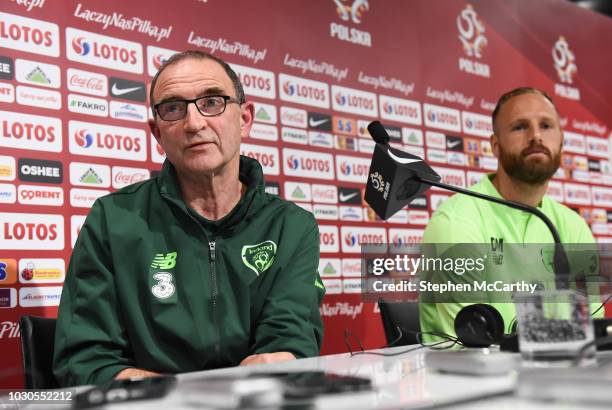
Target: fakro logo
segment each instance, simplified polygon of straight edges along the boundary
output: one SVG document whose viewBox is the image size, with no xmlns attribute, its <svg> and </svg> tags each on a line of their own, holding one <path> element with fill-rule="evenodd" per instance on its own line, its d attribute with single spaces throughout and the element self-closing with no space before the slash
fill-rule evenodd
<svg viewBox="0 0 612 410">
<path fill-rule="evenodd" d="M 57 161 L 35 159 L 21 158 L 18 161 L 19 178 L 23 181 L 34 182 L 58 183 L 62 183 L 63 179 L 63 166 L 61 162 Z"/>
</svg>

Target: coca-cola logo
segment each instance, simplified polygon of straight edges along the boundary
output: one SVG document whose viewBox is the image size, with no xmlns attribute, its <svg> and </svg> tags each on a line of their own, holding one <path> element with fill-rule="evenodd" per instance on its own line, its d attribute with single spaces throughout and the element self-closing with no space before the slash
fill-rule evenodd
<svg viewBox="0 0 612 410">
<path fill-rule="evenodd" d="M 128 173 L 120 171 L 115 174 L 114 179 L 115 184 L 122 185 L 127 185 L 142 181 L 148 179 L 148 175 L 143 172 Z"/>
<path fill-rule="evenodd" d="M 93 90 L 99 92 L 103 92 L 105 85 L 102 79 L 92 77 L 88 78 L 86 77 L 82 77 L 77 74 L 73 74 L 69 79 L 70 85 L 82 88 Z"/>
</svg>

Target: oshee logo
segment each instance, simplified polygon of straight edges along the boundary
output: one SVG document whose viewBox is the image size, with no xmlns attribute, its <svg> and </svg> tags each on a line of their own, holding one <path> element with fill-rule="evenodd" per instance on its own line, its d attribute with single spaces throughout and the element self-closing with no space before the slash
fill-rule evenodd
<svg viewBox="0 0 612 410">
<path fill-rule="evenodd" d="M 280 96 L 281 100 L 322 108 L 329 108 L 330 104 L 328 84 L 311 80 L 280 73 L 279 75 L 280 91 Z"/>
<path fill-rule="evenodd" d="M 335 110 L 350 113 L 375 117 L 378 117 L 378 108 L 375 94 L 350 88 L 332 85 L 332 92 L 333 97 L 332 102 L 332 108 Z"/>
<path fill-rule="evenodd" d="M 58 184 L 63 182 L 63 166 L 61 162 L 57 161 L 22 158 L 18 160 L 19 179 L 23 181 L 34 182 L 56 183 Z"/>
<path fill-rule="evenodd" d="M 342 181 L 346 181 L 364 183 L 366 182 L 369 170 L 371 160 L 366 158 L 343 156 L 339 155 L 336 156 L 337 176 L 338 180 Z"/>
<path fill-rule="evenodd" d="M 11 49 L 45 55 L 53 57 L 59 57 L 59 30 L 57 25 L 49 22 L 19 16 L 0 12 L 0 44 L 4 47 Z"/>
<path fill-rule="evenodd" d="M 306 151 L 285 148 L 283 151 L 283 158 L 285 159 L 283 163 L 283 170 L 285 175 L 290 176 L 308 177 L 312 178 L 330 180 L 334 179 L 333 158 L 331 154 Z"/>
<path fill-rule="evenodd" d="M 107 68 L 139 74 L 143 74 L 143 64 L 142 47 L 140 43 L 128 41 L 75 29 L 70 27 L 66 29 L 66 53 L 69 60 L 75 61 Z"/>
<path fill-rule="evenodd" d="M 62 250 L 64 247 L 64 219 L 62 215 L 55 215 L 24 213 L 0 213 L 0 249 L 27 250 Z"/>
<path fill-rule="evenodd" d="M 127 128 L 98 124 L 75 121 L 69 121 L 69 149 L 72 154 L 111 158 L 116 158 L 139 161 L 145 161 L 147 158 L 146 147 L 146 135 L 144 131 L 140 129 Z"/>
<path fill-rule="evenodd" d="M 61 152 L 62 148 L 62 128 L 61 121 L 57 118 L 16 113 L 4 111 L 0 111 L 0 146 L 19 149 L 54 152 Z"/>
</svg>

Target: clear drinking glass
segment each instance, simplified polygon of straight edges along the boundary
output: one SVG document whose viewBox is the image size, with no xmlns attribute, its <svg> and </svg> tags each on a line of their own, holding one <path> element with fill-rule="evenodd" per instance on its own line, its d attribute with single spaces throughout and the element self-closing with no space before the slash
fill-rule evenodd
<svg viewBox="0 0 612 410">
<path fill-rule="evenodd" d="M 515 298 L 516 304 L 519 339 L 519 347 L 522 358 L 523 365 L 531 367 L 562 367 L 591 365 L 596 363 L 594 339 L 594 329 L 587 297 L 572 290 L 553 290 L 549 291 L 539 291 L 527 294 L 517 294 Z"/>
</svg>

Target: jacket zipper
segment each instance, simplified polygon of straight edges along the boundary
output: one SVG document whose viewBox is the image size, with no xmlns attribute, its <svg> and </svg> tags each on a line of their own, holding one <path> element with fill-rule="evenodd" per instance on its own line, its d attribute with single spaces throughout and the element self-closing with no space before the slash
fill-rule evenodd
<svg viewBox="0 0 612 410">
<path fill-rule="evenodd" d="M 213 237 L 213 240 L 208 242 L 210 258 L 210 272 L 212 291 L 212 301 L 213 321 L 216 333 L 217 338 L 215 344 L 215 351 L 218 355 L 220 351 L 220 333 L 218 317 L 217 305 L 218 287 L 217 283 L 216 266 L 216 243 Z"/>
<path fill-rule="evenodd" d="M 189 218 L 193 220 L 201 230 L 208 243 L 209 250 L 210 264 L 211 294 L 211 300 L 213 315 L 213 323 L 216 334 L 215 351 L 219 355 L 220 349 L 220 338 L 221 338 L 219 325 L 217 304 L 218 290 L 216 271 L 216 243 L 214 239 L 209 240 L 207 233 L 197 219 L 188 212 L 185 212 L 179 204 L 175 200 L 164 193 L 160 194 L 173 204 L 179 208 L 182 212 L 187 214 Z"/>
</svg>

